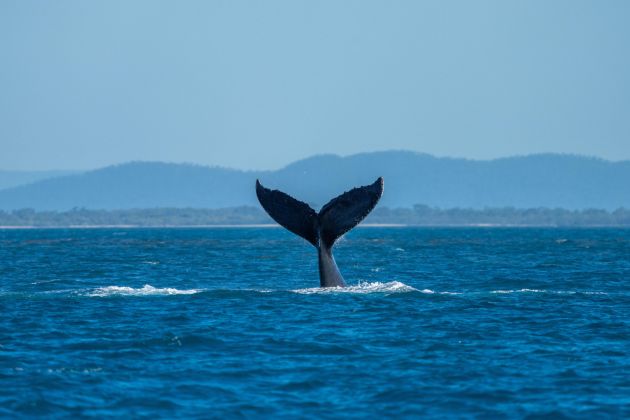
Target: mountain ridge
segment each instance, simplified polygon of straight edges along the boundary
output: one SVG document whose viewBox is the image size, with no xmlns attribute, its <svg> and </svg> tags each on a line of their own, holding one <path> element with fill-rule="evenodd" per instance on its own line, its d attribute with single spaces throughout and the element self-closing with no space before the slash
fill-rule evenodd
<svg viewBox="0 0 630 420">
<path fill-rule="evenodd" d="M 57 177 L 81 173 L 82 171 L 77 170 L 50 170 L 28 171 L 6 170 L 0 170 L 0 190 L 11 188 L 28 184 L 42 180 Z"/>
<path fill-rule="evenodd" d="M 291 163 L 277 170 L 253 171 L 189 164 L 138 161 L 114 165 L 86 172 L 42 180 L 26 185 L 0 190 L 0 210 L 27 208 L 39 210 L 67 210 L 72 208 L 117 209 L 171 207 L 220 208 L 257 204 L 253 184 L 258 177 L 266 187 L 281 189 L 316 208 L 333 197 L 355 186 L 371 183 L 379 176 L 385 177 L 385 192 L 381 205 L 392 207 L 410 207 L 421 204 L 442 208 L 464 207 L 468 208 L 505 207 L 527 208 L 536 207 L 561 207 L 569 209 L 600 208 L 611 210 L 621 207 L 630 207 L 630 161 L 611 162 L 600 158 L 575 155 L 541 154 L 485 160 L 437 157 L 423 153 L 404 151 L 385 151 L 342 156 L 331 154 L 311 156 Z"/>
</svg>

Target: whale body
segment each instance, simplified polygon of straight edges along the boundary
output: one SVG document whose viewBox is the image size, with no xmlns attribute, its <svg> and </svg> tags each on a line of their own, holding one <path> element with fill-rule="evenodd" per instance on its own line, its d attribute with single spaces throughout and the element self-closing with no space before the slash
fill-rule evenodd
<svg viewBox="0 0 630 420">
<path fill-rule="evenodd" d="M 333 199 L 316 212 L 307 204 L 296 199 L 281 191 L 265 188 L 257 179 L 256 184 L 256 192 L 259 202 L 268 214 L 279 224 L 293 233 L 305 239 L 315 247 L 318 251 L 320 282 L 320 287 L 344 287 L 345 283 L 332 254 L 332 249 L 337 239 L 360 223 L 374 208 L 382 195 L 384 185 L 383 178 L 379 177 L 373 184 L 352 189 Z"/>
</svg>

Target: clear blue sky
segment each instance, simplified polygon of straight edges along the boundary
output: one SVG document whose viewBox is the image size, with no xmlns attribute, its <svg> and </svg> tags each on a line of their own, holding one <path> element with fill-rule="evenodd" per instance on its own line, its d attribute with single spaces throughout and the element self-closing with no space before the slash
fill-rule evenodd
<svg viewBox="0 0 630 420">
<path fill-rule="evenodd" d="M 505 1 L 293 1 L 50 1 L 1 0 L 0 8 L 0 169 L 85 169 L 133 160 L 164 160 L 256 169 L 280 167 L 294 160 L 318 153 L 350 154 L 363 151 L 407 149 L 439 155 L 482 159 L 540 152 L 580 153 L 616 160 L 630 159 L 630 1 Z"/>
</svg>

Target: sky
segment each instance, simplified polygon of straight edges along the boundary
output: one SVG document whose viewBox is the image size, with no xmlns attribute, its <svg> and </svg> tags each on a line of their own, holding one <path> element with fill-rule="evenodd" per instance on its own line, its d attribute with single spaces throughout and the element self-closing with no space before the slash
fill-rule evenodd
<svg viewBox="0 0 630 420">
<path fill-rule="evenodd" d="M 248 169 L 274 169 L 315 154 L 332 153 L 343 155 L 380 150 L 405 149 L 437 155 L 481 159 L 546 152 L 580 154 L 615 160 L 630 160 L 630 1 L 558 0 L 498 1 L 389 1 L 239 1 L 63 1 L 4 0 L 0 2 L 0 170 L 88 169 L 135 160 L 185 162 Z"/>
</svg>

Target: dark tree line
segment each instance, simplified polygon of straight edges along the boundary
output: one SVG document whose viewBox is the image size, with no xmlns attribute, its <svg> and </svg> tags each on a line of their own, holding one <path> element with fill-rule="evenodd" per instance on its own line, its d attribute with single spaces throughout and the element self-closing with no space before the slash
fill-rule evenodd
<svg viewBox="0 0 630 420">
<path fill-rule="evenodd" d="M 143 209 L 105 210 L 74 209 L 62 212 L 52 211 L 35 211 L 31 209 L 24 209 L 7 212 L 0 211 L 0 225 L 9 226 L 34 226 L 38 227 L 73 226 L 191 226 L 245 224 L 260 224 L 271 223 L 270 219 L 259 209 L 252 207 L 237 207 L 222 209 L 165 208 Z"/>
<path fill-rule="evenodd" d="M 373 223 L 397 223 L 415 225 L 450 226 L 469 225 L 531 226 L 630 226 L 630 210 L 623 208 L 610 212 L 599 209 L 569 210 L 560 208 L 539 208 L 519 209 L 511 207 L 478 209 L 461 208 L 443 209 L 435 208 L 423 205 L 415 205 L 412 209 L 400 208 L 396 209 L 382 208 L 377 208 L 368 220 Z"/>
<path fill-rule="evenodd" d="M 15 210 L 10 212 L 0 211 L 0 226 L 66 227 L 71 226 L 194 226 L 217 225 L 269 224 L 273 222 L 260 208 L 243 206 L 223 209 L 169 208 L 114 210 L 91 210 L 79 208 L 61 212 L 53 211 L 36 211 L 32 209 Z M 621 208 L 611 212 L 598 209 L 575 210 L 542 208 L 519 209 L 510 207 L 478 209 L 455 208 L 451 209 L 440 209 L 417 204 L 412 208 L 395 208 L 379 207 L 366 219 L 367 223 L 397 224 L 435 226 L 459 226 L 482 225 L 517 226 L 630 226 L 630 210 Z"/>
</svg>

